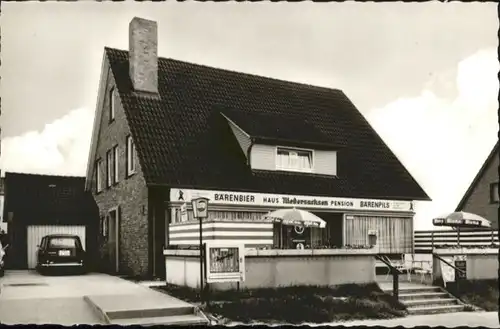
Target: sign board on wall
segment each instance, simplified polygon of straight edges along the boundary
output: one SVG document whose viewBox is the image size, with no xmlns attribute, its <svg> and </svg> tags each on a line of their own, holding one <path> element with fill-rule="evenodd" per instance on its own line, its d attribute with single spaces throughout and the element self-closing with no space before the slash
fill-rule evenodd
<svg viewBox="0 0 500 329">
<path fill-rule="evenodd" d="M 465 255 L 455 255 L 454 258 L 454 263 L 455 267 L 459 270 L 455 270 L 455 279 L 458 280 L 463 280 L 467 279 L 467 256 Z"/>
<path fill-rule="evenodd" d="M 465 280 L 467 277 L 467 271 L 466 260 L 455 260 L 455 264 L 454 264 L 457 269 L 456 271 L 455 269 L 455 276 L 457 280 Z"/>
<path fill-rule="evenodd" d="M 173 202 L 185 202 L 195 198 L 203 197 L 210 199 L 210 204 L 217 205 L 253 206 L 292 207 L 296 206 L 301 208 L 318 209 L 345 210 L 368 211 L 383 211 L 414 212 L 412 201 L 385 200 L 346 198 L 303 196 L 293 195 L 271 194 L 244 192 L 216 191 L 212 190 L 204 190 L 182 189 L 172 188 L 170 192 L 170 200 Z"/>
<path fill-rule="evenodd" d="M 199 197 L 200 198 L 192 199 L 192 202 L 193 214 L 195 218 L 206 218 L 208 215 L 208 200 L 207 198 Z"/>
<path fill-rule="evenodd" d="M 205 274 L 207 283 L 224 282 L 242 282 L 245 278 L 245 267 L 244 244 L 227 242 L 211 241 L 207 241 L 205 245 L 206 268 L 206 272 Z"/>
</svg>

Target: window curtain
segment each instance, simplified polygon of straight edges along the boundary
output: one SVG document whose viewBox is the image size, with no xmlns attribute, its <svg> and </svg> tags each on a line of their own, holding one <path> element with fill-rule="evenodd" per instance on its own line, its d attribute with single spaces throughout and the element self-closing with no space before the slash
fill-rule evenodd
<svg viewBox="0 0 500 329">
<path fill-rule="evenodd" d="M 311 247 L 313 248 L 322 246 L 326 244 L 326 236 L 325 234 L 327 230 L 323 228 L 321 228 L 311 227 Z"/>
<path fill-rule="evenodd" d="M 299 169 L 311 169 L 311 163 L 310 159 L 309 154 L 305 153 L 303 154 L 299 153 L 298 157 Z"/>
<path fill-rule="evenodd" d="M 277 157 L 277 164 L 278 168 L 288 168 L 289 166 L 289 155 L 283 152 L 278 152 Z"/>
<path fill-rule="evenodd" d="M 380 249 L 380 253 L 411 253 L 413 243 L 412 222 L 412 218 L 390 217 L 357 216 L 353 216 L 345 220 L 346 245 L 368 245 L 368 230 L 376 230 L 378 234 L 377 241 Z"/>
<path fill-rule="evenodd" d="M 296 169 L 311 169 L 312 166 L 310 153 L 306 152 L 296 152 L 297 156 L 295 158 L 291 158 L 290 151 L 279 150 L 277 156 L 277 165 L 279 168 Z"/>
</svg>

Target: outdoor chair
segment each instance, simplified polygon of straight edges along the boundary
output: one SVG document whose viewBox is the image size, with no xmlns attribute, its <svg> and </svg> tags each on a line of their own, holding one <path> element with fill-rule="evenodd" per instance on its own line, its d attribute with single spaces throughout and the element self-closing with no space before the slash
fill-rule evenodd
<svg viewBox="0 0 500 329">
<path fill-rule="evenodd" d="M 382 258 L 398 270 L 403 273 L 406 271 L 407 278 L 408 282 L 411 282 L 411 276 L 410 274 L 411 268 L 407 266 L 406 262 L 403 255 L 401 259 L 402 260 L 392 260 L 387 256 L 382 256 Z M 385 280 L 387 280 L 391 274 L 390 268 L 386 276 Z"/>
<path fill-rule="evenodd" d="M 415 254 L 408 254 L 406 255 L 407 257 L 406 262 L 408 265 L 409 263 L 410 271 L 418 276 L 420 276 L 420 280 L 422 284 L 423 283 L 427 274 L 428 275 L 432 278 L 432 261 L 423 259 L 419 260 L 415 260 Z"/>
<path fill-rule="evenodd" d="M 420 261 L 413 260 L 412 262 L 412 266 L 413 270 L 416 275 L 420 276 L 420 280 L 422 284 L 425 280 L 427 274 L 430 278 L 432 278 L 432 263 L 431 261 L 419 260 Z"/>
</svg>

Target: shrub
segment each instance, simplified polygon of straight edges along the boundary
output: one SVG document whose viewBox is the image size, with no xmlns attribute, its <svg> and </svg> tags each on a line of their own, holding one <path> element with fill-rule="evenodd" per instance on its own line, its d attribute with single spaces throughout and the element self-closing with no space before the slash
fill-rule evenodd
<svg viewBox="0 0 500 329">
<path fill-rule="evenodd" d="M 215 291 L 211 293 L 211 302 L 207 309 L 210 313 L 220 315 L 233 321 L 244 322 L 259 321 L 285 323 L 321 322 L 342 321 L 353 319 L 380 318 L 400 317 L 405 315 L 405 307 L 393 297 L 382 292 L 376 284 L 358 285 L 352 284 L 333 287 L 307 286 L 297 286 L 278 288 L 245 289 L 240 291 Z M 169 285 L 161 288 L 176 297 L 190 301 L 197 300 L 197 290 Z"/>
<path fill-rule="evenodd" d="M 498 311 L 499 290 L 498 285 L 498 280 L 463 280 L 465 281 L 460 281 L 458 287 L 455 283 L 448 286 L 449 291 L 466 303 L 475 305 L 487 311 Z"/>
</svg>

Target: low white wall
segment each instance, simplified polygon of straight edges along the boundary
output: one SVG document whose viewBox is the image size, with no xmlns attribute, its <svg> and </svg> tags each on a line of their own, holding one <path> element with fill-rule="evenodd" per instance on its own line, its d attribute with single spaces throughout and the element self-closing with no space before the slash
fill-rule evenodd
<svg viewBox="0 0 500 329">
<path fill-rule="evenodd" d="M 364 250 L 341 249 L 327 250 L 321 250 L 247 250 L 245 254 L 245 282 L 241 283 L 240 288 L 264 288 L 297 285 L 318 285 L 322 286 L 355 283 L 361 284 L 375 282 L 375 249 Z M 164 250 L 166 271 L 166 283 L 195 288 L 200 286 L 199 251 L 177 250 Z M 236 284 L 230 283 L 210 284 L 212 289 L 221 290 L 236 288 Z"/>
<path fill-rule="evenodd" d="M 477 280 L 498 279 L 498 249 L 494 248 L 487 248 L 483 249 L 479 248 L 458 248 L 456 249 L 434 249 L 434 254 L 442 257 L 461 256 L 466 256 L 466 272 L 467 280 Z M 436 257 L 433 258 L 433 278 L 436 279 L 442 277 L 441 268 L 441 261 Z"/>
</svg>

